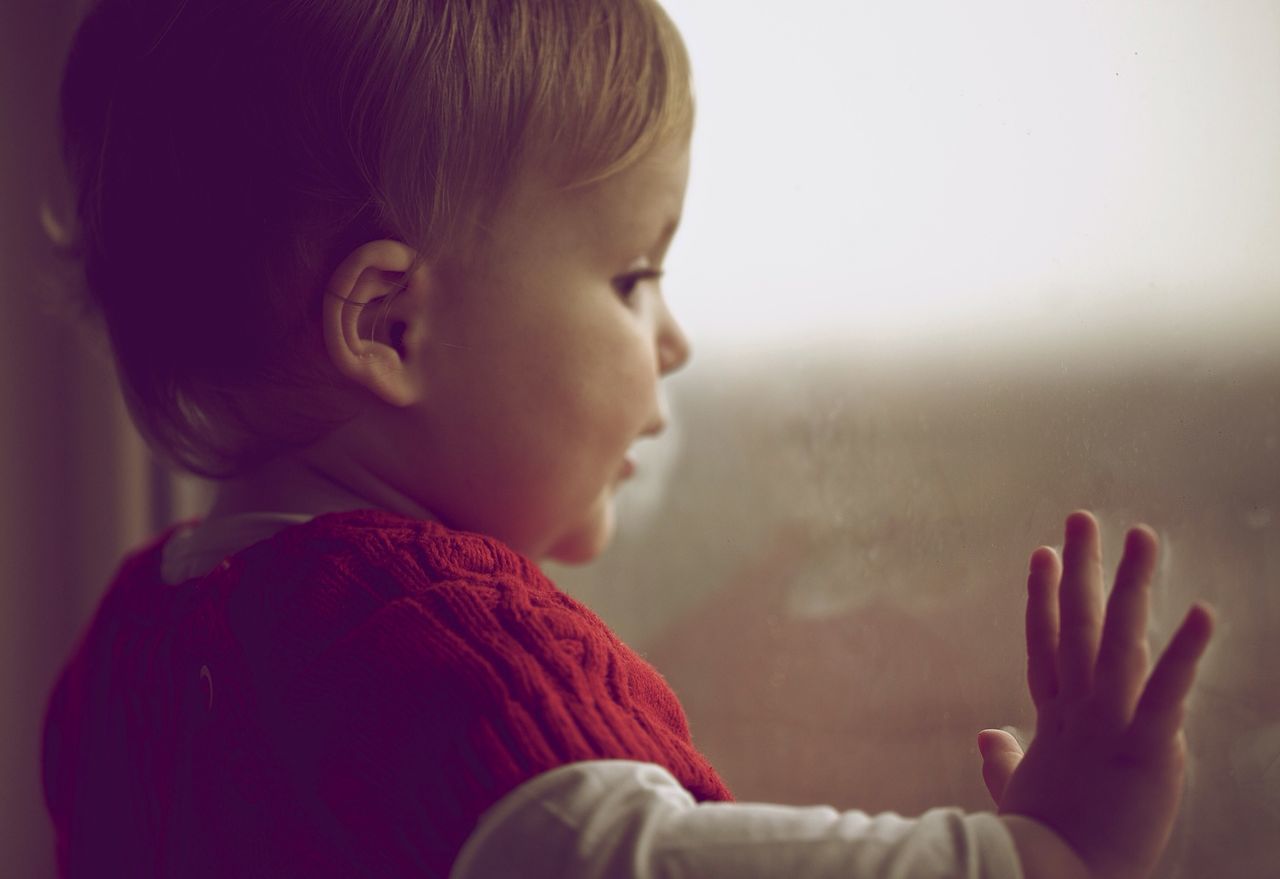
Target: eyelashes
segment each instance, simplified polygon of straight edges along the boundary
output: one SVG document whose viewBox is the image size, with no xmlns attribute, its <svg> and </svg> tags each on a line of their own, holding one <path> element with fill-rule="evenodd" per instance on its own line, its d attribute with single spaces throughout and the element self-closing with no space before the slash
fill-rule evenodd
<svg viewBox="0 0 1280 879">
<path fill-rule="evenodd" d="M 660 280 L 663 276 L 663 271 L 658 269 L 646 269 L 627 274 L 613 281 L 615 290 L 624 298 L 630 297 L 634 292 L 637 286 L 643 282 Z"/>
</svg>

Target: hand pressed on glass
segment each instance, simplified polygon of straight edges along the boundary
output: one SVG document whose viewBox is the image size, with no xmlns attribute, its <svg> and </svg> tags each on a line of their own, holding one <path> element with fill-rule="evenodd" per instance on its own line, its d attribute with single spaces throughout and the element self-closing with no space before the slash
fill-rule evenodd
<svg viewBox="0 0 1280 879">
<path fill-rule="evenodd" d="M 1149 652 L 1146 636 L 1149 588 L 1156 564 L 1157 536 L 1146 525 L 1130 528 L 1112 591 L 1104 606 L 1101 549 L 1097 523 L 1089 513 L 1080 511 L 1068 516 L 1062 563 L 1051 548 L 1039 547 L 1031 557 L 1026 620 L 1029 689 L 1037 712 L 1036 735 L 1025 755 L 1012 735 L 996 729 L 978 734 L 986 786 L 1015 838 L 1029 878 L 1049 872 L 1108 879 L 1149 876 L 1166 845 L 1179 804 L 1185 768 L 1185 740 L 1181 729 L 1185 702 L 1212 631 L 1213 617 L 1207 606 L 1192 606 L 1148 678 Z M 1045 852 L 1043 831 L 1019 823 L 1019 817 L 1032 819 L 1052 831 L 1070 851 Z"/>
</svg>

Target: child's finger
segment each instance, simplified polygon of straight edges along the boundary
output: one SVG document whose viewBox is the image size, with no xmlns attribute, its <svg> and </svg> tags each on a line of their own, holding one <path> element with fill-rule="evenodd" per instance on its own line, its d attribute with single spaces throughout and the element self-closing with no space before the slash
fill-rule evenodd
<svg viewBox="0 0 1280 879">
<path fill-rule="evenodd" d="M 1057 668 L 1058 633 L 1058 592 L 1060 576 L 1060 565 L 1056 554 L 1050 547 L 1041 547 L 1032 554 L 1027 586 L 1028 591 L 1025 622 L 1026 636 L 1028 686 L 1033 703 L 1037 709 L 1056 695 L 1058 689 Z"/>
<path fill-rule="evenodd" d="M 1151 579 L 1155 569 L 1158 541 L 1154 532 L 1144 526 L 1138 526 L 1127 532 L 1124 552 L 1116 574 L 1115 584 L 1109 597 L 1095 673 L 1095 697 L 1100 719 L 1112 729 L 1122 729 L 1132 716 L 1148 668 L 1148 648 L 1146 629 Z"/>
<path fill-rule="evenodd" d="M 1193 605 L 1165 649 L 1143 691 L 1128 732 L 1129 752 L 1138 756 L 1159 753 L 1178 732 L 1183 722 L 1184 703 L 1194 681 L 1198 662 L 1205 650 L 1213 630 L 1213 614 L 1205 605 Z"/>
<path fill-rule="evenodd" d="M 1088 695 L 1091 689 L 1102 621 L 1103 589 L 1100 541 L 1097 524 L 1092 515 L 1085 511 L 1076 511 L 1067 518 L 1063 555 L 1064 571 L 1059 591 L 1060 615 L 1058 663 L 1058 677 L 1060 694 L 1069 701 L 1076 701 Z"/>
<path fill-rule="evenodd" d="M 1007 783 L 1023 758 L 1023 751 L 1014 737 L 1003 730 L 987 729 L 978 734 L 978 747 L 983 760 L 982 775 L 989 793 L 996 807 L 1000 806 Z"/>
</svg>

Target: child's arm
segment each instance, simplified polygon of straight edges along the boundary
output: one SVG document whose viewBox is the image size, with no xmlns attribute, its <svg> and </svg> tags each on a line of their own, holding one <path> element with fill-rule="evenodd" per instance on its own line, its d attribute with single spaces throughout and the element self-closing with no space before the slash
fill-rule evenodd
<svg viewBox="0 0 1280 879">
<path fill-rule="evenodd" d="M 1028 615 L 1031 690 L 1040 714 L 1038 736 L 1025 757 L 1012 738 L 992 730 L 983 733 L 984 775 L 1002 814 L 965 814 L 955 809 L 934 809 L 917 819 L 766 804 L 697 803 L 662 766 L 626 760 L 601 760 L 565 765 L 528 781 L 487 813 L 454 864 L 452 879 L 513 875 L 567 879 L 669 879 L 686 876 L 743 879 L 889 877 L 896 879 L 1135 879 L 1148 875 L 1168 839 L 1181 781 L 1180 711 L 1211 628 L 1207 610 L 1193 609 L 1146 686 L 1145 637 L 1146 589 L 1154 563 L 1155 537 L 1143 529 L 1132 532 L 1103 628 L 1101 575 L 1096 526 L 1086 513 L 1069 518 L 1059 624 L 1058 557 L 1043 549 L 1034 555 Z"/>
<path fill-rule="evenodd" d="M 825 806 L 800 807 L 760 803 L 697 802 L 666 769 L 658 765 L 624 760 L 599 760 L 566 765 L 531 780 L 488 812 L 459 854 L 450 874 L 451 879 L 486 879 L 497 876 L 518 876 L 528 879 L 878 879 L 1023 879 L 1014 843 L 1001 820 L 991 813 L 967 815 L 957 808 L 933 809 L 916 818 L 838 810 Z"/>
<path fill-rule="evenodd" d="M 997 730 L 985 730 L 979 737 L 986 783 L 1015 841 L 1028 879 L 1057 876 L 1114 879 L 1150 876 L 1166 846 L 1180 800 L 1185 764 L 1185 741 L 1181 730 L 1185 701 L 1212 630 L 1212 616 L 1204 606 L 1193 606 L 1148 678 L 1147 607 L 1157 548 L 1156 535 L 1145 527 L 1131 528 L 1104 616 L 1100 537 L 1093 516 L 1079 511 L 1067 518 L 1062 571 L 1056 553 L 1044 547 L 1032 555 L 1027 608 L 1028 685 L 1037 711 L 1037 733 L 1025 756 L 1012 736 Z"/>
</svg>

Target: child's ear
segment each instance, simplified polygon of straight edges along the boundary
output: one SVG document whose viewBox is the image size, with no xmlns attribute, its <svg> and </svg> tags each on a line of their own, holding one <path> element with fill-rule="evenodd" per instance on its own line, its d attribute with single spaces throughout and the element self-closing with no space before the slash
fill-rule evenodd
<svg viewBox="0 0 1280 879">
<path fill-rule="evenodd" d="M 322 322 L 326 351 L 339 372 L 390 405 L 404 407 L 420 402 L 425 392 L 425 376 L 419 362 L 427 334 L 427 302 L 432 275 L 424 266 L 410 276 L 416 251 L 398 241 L 380 240 L 364 244 L 351 253 L 333 274 L 324 297 Z"/>
</svg>

